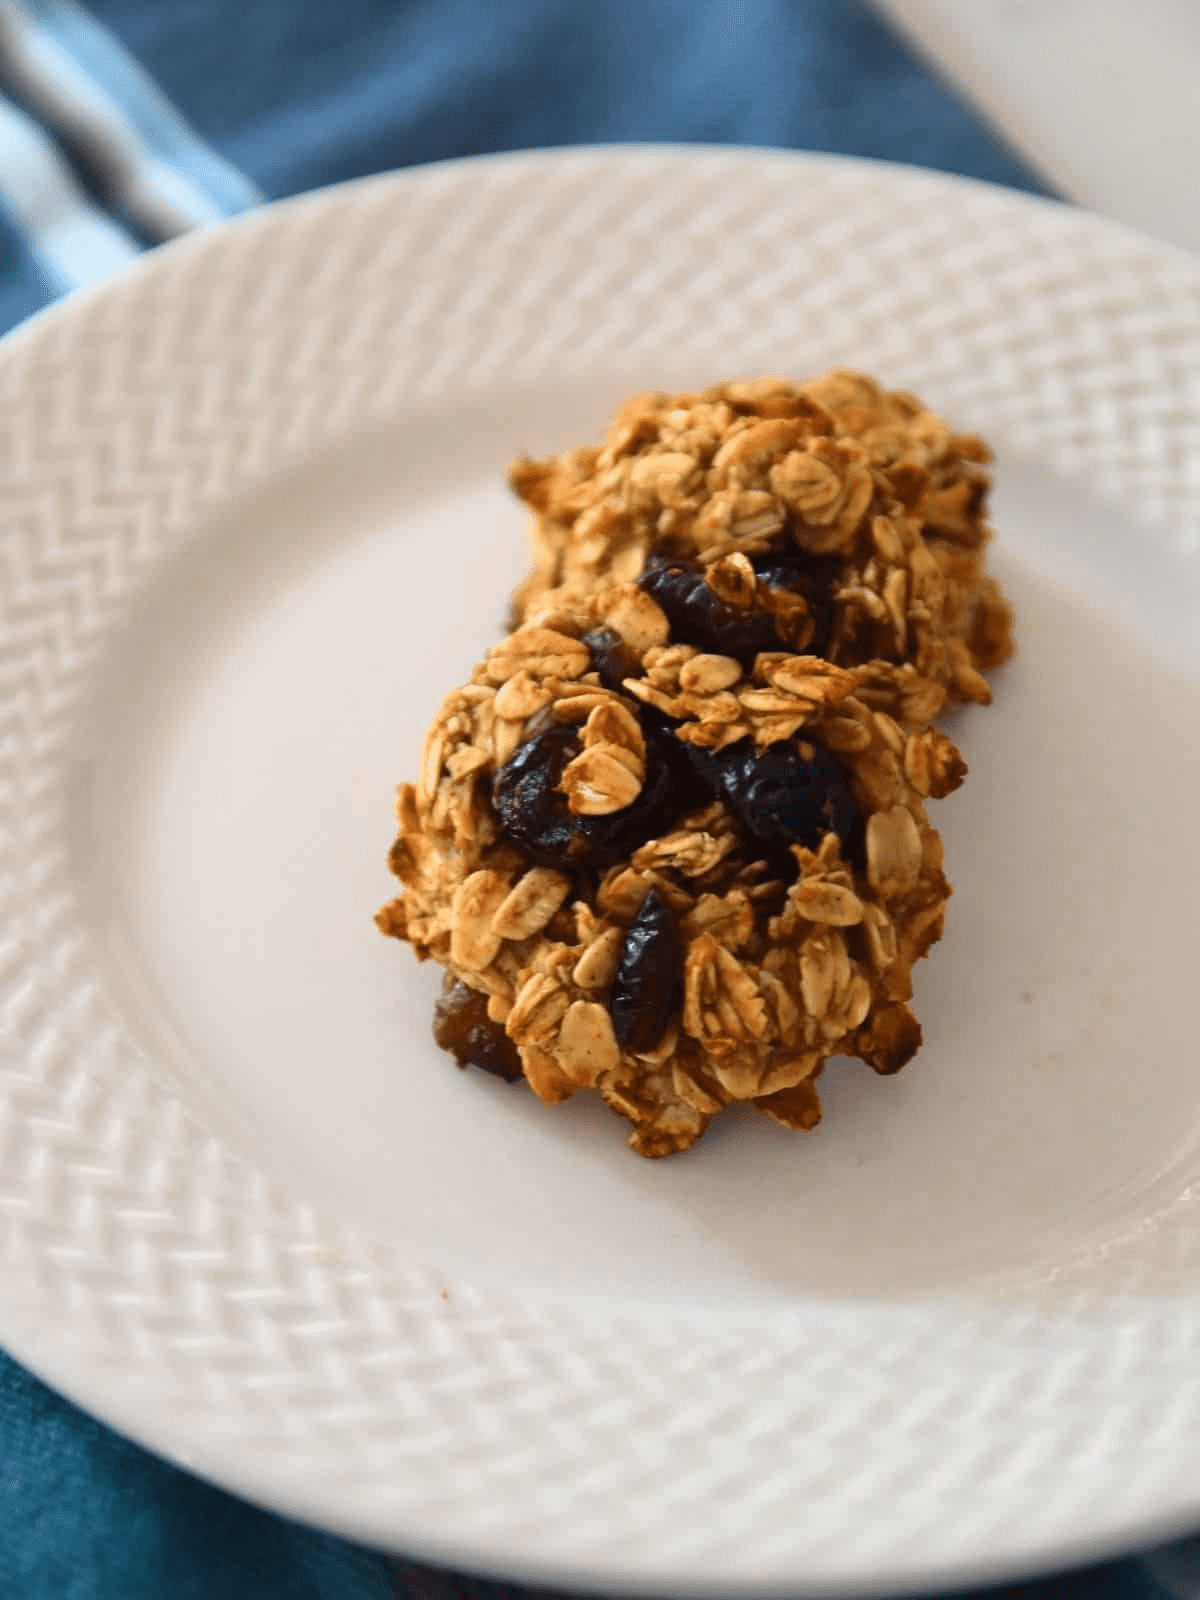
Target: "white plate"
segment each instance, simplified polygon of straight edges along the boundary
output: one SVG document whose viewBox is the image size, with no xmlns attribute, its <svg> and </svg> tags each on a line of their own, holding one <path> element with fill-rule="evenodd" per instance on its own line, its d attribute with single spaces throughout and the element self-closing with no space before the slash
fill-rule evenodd
<svg viewBox="0 0 1200 1600">
<path fill-rule="evenodd" d="M 1 350 L 4 682 L 2 1336 L 19 1357 L 126 1432 L 246 1495 L 361 1538 L 496 1573 L 606 1588 L 831 1594 L 987 1577 L 1098 1554 L 1200 1517 L 1200 1065 L 1196 1056 L 1200 267 L 1088 216 L 944 177 L 786 154 L 619 148 L 448 165 L 331 190 L 190 240 L 38 319 Z M 555 1112 L 438 1056 L 427 1029 L 436 976 L 374 933 L 395 782 L 413 770 L 422 724 L 495 632 L 522 555 L 521 519 L 501 483 L 508 458 L 589 437 L 625 391 L 836 363 L 866 366 L 991 437 L 1001 454 L 995 562 L 1018 603 L 1021 650 L 989 710 L 959 719 L 973 777 L 940 811 L 956 893 L 947 938 L 919 977 L 927 1046 L 898 1080 L 843 1062 L 827 1075 L 827 1119 L 811 1138 L 731 1117 L 686 1158 L 648 1165 L 626 1153 L 619 1122 L 585 1102 Z"/>
</svg>

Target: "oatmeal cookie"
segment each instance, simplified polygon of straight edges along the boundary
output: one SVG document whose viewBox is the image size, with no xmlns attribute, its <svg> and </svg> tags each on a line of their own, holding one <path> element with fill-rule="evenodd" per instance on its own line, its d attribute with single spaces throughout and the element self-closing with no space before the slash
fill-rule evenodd
<svg viewBox="0 0 1200 1600">
<path fill-rule="evenodd" d="M 575 449 L 545 461 L 521 460 L 510 471 L 511 484 L 531 510 L 532 570 L 513 600 L 514 625 L 568 607 L 615 583 L 638 583 L 666 611 L 676 641 L 734 658 L 748 670 L 759 652 L 809 653 L 851 669 L 876 661 L 904 672 L 878 677 L 876 699 L 895 687 L 889 709 L 906 728 L 926 723 L 947 703 L 990 700 L 985 673 L 1012 654 L 1011 610 L 984 563 L 989 450 L 977 436 L 958 434 L 910 394 L 886 391 L 863 374 L 835 370 L 802 384 L 775 378 L 728 383 L 694 394 L 643 393 L 620 408 L 599 447 Z"/>
<path fill-rule="evenodd" d="M 787 600 L 738 608 L 736 596 L 757 593 L 753 562 L 782 528 L 775 520 L 702 547 L 692 518 L 689 551 L 712 559 L 704 587 L 734 615 L 732 627 L 706 643 L 677 636 L 673 598 L 640 583 L 648 544 L 631 564 L 598 524 L 585 582 L 574 523 L 556 521 L 558 552 L 536 594 L 536 614 L 492 647 L 466 683 L 447 695 L 426 737 L 417 780 L 398 790 L 399 831 L 389 858 L 402 892 L 377 914 L 379 928 L 447 969 L 434 1035 L 460 1062 L 529 1086 L 548 1104 L 591 1090 L 632 1124 L 632 1149 L 651 1158 L 687 1149 L 721 1110 L 744 1101 L 790 1129 L 811 1129 L 821 1117 L 816 1081 L 831 1054 L 857 1055 L 882 1074 L 898 1071 L 919 1047 L 920 1027 L 910 1007 L 912 966 L 940 936 L 949 888 L 925 803 L 956 788 L 966 769 L 951 740 L 927 723 L 934 681 L 912 660 L 829 658 L 808 651 L 822 601 L 798 586 Z M 770 389 L 756 386 L 752 420 L 803 421 L 795 389 L 782 390 L 778 417 L 769 410 Z M 715 413 L 731 441 L 748 437 L 729 401 L 701 399 L 691 412 Z M 667 413 L 651 405 L 626 426 L 645 444 Z M 851 602 L 834 595 L 832 628 L 850 638 Z M 913 517 L 877 510 L 875 519 L 918 540 Z M 783 636 L 754 631 L 764 617 L 786 621 Z M 842 496 L 845 526 L 863 494 L 857 487 Z M 932 472 L 920 492 L 928 505 L 941 483 Z M 559 489 L 563 466 L 545 469 Z M 594 456 L 578 481 L 596 477 Z"/>
</svg>

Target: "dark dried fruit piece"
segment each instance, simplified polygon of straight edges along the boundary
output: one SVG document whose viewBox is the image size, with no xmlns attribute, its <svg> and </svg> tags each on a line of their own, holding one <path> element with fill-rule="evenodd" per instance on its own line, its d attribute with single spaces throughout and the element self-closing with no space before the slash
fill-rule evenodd
<svg viewBox="0 0 1200 1600">
<path fill-rule="evenodd" d="M 556 789 L 564 769 L 580 748 L 574 728 L 552 724 L 525 741 L 495 777 L 491 801 L 508 836 L 542 864 L 556 865 L 587 853 L 576 839 L 575 820 L 569 813 L 565 796 Z"/>
<path fill-rule="evenodd" d="M 802 550 L 789 540 L 786 544 L 750 557 L 751 564 L 760 582 L 772 588 L 802 594 L 807 604 L 813 630 L 801 645 L 805 654 L 825 657 L 833 631 L 834 615 L 832 591 L 841 574 L 841 561 L 839 557 L 816 556 Z"/>
<path fill-rule="evenodd" d="M 684 808 L 684 797 L 675 779 L 679 766 L 678 742 L 648 728 L 645 773 L 642 789 L 630 806 L 604 816 L 575 815 L 569 811 L 566 797 L 558 787 L 565 766 L 581 750 L 576 727 L 551 724 L 523 743 L 496 777 L 492 794 L 493 804 L 506 835 L 539 863 L 566 870 L 585 865 L 605 866 L 627 858 L 646 841 L 665 833 Z"/>
<path fill-rule="evenodd" d="M 673 642 L 689 644 L 702 650 L 734 657 L 748 670 L 758 653 L 801 648 L 806 654 L 823 655 L 828 648 L 833 626 L 832 587 L 840 573 L 839 560 L 812 556 L 789 542 L 750 558 L 757 576 L 767 587 L 802 595 L 807 605 L 812 629 L 797 637 L 785 618 L 762 606 L 741 610 L 723 602 L 708 585 L 703 568 L 693 562 L 659 555 L 649 559 L 639 584 L 657 602 L 669 620 Z"/>
<path fill-rule="evenodd" d="M 622 1047 L 636 1053 L 654 1049 L 680 1004 L 682 981 L 681 947 L 673 913 L 657 888 L 650 888 L 622 943 L 616 974 L 607 999 L 615 1035 Z"/>
<path fill-rule="evenodd" d="M 649 560 L 639 581 L 640 587 L 656 601 L 670 622 L 672 642 L 691 645 L 703 651 L 727 655 L 737 659 L 744 668 L 750 668 L 757 653 L 781 649 L 781 643 L 772 614 L 756 609 L 738 610 L 724 603 L 709 587 L 699 564 L 657 555 Z"/>
<path fill-rule="evenodd" d="M 781 741 L 759 750 L 746 738 L 717 753 L 686 747 L 694 766 L 768 855 L 783 855 L 793 843 L 815 850 L 827 832 L 833 831 L 846 846 L 858 818 L 845 773 L 832 755 L 822 747 L 802 740 Z"/>
<path fill-rule="evenodd" d="M 509 1082 L 517 1082 L 523 1075 L 518 1049 L 500 1025 L 487 1016 L 487 997 L 447 973 L 442 994 L 435 1005 L 433 1031 L 437 1045 L 453 1054 L 461 1067 L 474 1067 Z"/>
<path fill-rule="evenodd" d="M 711 803 L 714 793 L 713 786 L 692 762 L 685 746 L 675 735 L 676 722 L 653 707 L 640 706 L 639 718 L 649 749 L 653 749 L 655 761 L 661 761 L 667 770 L 671 800 L 670 825 L 690 812 L 702 809 Z"/>
<path fill-rule="evenodd" d="M 584 635 L 582 642 L 591 650 L 592 664 L 605 686 L 620 693 L 624 679 L 643 676 L 643 669 L 639 653 L 612 628 L 601 626 Z"/>
</svg>

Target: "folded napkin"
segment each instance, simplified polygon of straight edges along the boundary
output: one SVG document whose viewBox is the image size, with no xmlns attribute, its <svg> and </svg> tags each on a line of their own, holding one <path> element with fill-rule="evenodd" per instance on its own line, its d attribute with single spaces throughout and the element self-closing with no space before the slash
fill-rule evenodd
<svg viewBox="0 0 1200 1600">
<path fill-rule="evenodd" d="M 415 162 L 540 145 L 633 140 L 711 141 L 813 149 L 924 164 L 1034 191 L 1038 184 L 940 83 L 914 61 L 868 9 L 849 0 L 608 0 L 591 6 L 558 0 L 97 0 L 86 10 L 68 0 L 0 0 L 0 332 L 72 289 L 108 276 L 155 243 L 282 195 Z M 520 1591 L 387 1559 L 257 1510 L 150 1456 L 75 1409 L 6 1357 L 0 1357 L 0 1594 L 13 1600 L 444 1600 L 517 1600 Z M 1147 1600 L 1200 1595 L 1200 1560 L 1183 1546 L 1156 1557 L 996 1592 L 1035 1600 Z"/>
</svg>

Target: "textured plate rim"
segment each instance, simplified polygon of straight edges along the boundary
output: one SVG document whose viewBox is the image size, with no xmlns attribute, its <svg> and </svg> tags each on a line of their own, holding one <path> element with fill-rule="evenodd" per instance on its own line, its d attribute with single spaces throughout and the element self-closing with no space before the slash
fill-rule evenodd
<svg viewBox="0 0 1200 1600">
<path fill-rule="evenodd" d="M 103 1376 L 82 1371 L 69 1343 L 46 1339 L 45 1330 L 32 1320 L 20 1329 L 23 1345 L 12 1349 L 28 1370 L 87 1413 L 161 1459 L 265 1511 L 361 1544 L 384 1554 L 488 1581 L 597 1596 L 645 1595 L 653 1600 L 676 1600 L 685 1593 L 701 1600 L 743 1600 L 746 1595 L 782 1600 L 866 1600 L 865 1582 L 878 1600 L 923 1600 L 948 1591 L 1051 1579 L 1081 1569 L 1144 1554 L 1193 1536 L 1200 1521 L 1200 1490 L 1166 1513 L 1109 1517 L 1104 1531 L 1031 1543 L 1018 1551 L 938 1561 L 864 1579 L 861 1575 L 779 1578 L 748 1583 L 719 1576 L 688 1575 L 685 1583 L 672 1573 L 614 1574 L 602 1565 L 554 1563 L 415 1531 L 401 1543 L 383 1536 L 375 1519 L 359 1517 L 348 1503 L 333 1510 L 320 1493 L 282 1493 L 267 1475 L 248 1472 L 241 1481 L 222 1454 L 172 1445 L 164 1430 L 146 1422 L 146 1405 L 121 1384 L 107 1388 Z"/>
</svg>

